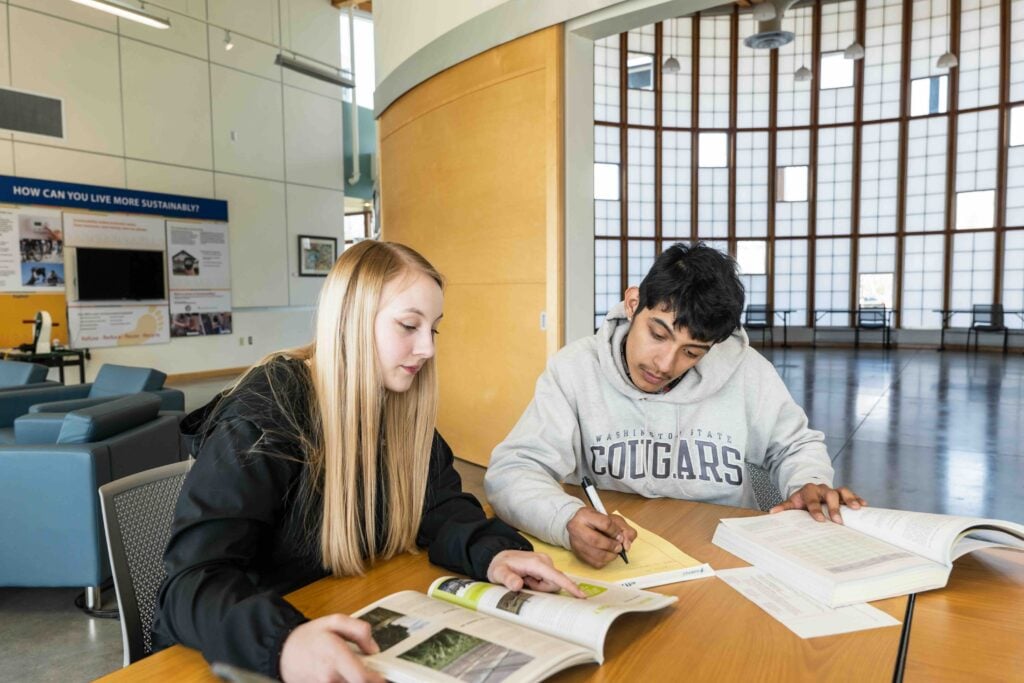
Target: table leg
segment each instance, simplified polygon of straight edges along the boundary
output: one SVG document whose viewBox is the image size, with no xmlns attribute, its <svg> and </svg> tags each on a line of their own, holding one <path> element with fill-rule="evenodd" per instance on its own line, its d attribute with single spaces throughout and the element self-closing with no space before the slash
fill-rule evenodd
<svg viewBox="0 0 1024 683">
<path fill-rule="evenodd" d="M 65 384 L 65 379 L 64 366 L 63 359 L 57 359 L 57 365 L 59 373 L 59 377 L 61 385 Z"/>
<path fill-rule="evenodd" d="M 79 367 L 80 383 L 83 384 L 85 383 L 85 372 L 84 368 L 85 360 L 85 356 L 84 352 L 81 352 L 78 357 L 79 359 Z"/>
<path fill-rule="evenodd" d="M 783 319 L 784 335 L 784 339 L 783 348 L 788 348 L 788 314 L 784 314 Z"/>
</svg>

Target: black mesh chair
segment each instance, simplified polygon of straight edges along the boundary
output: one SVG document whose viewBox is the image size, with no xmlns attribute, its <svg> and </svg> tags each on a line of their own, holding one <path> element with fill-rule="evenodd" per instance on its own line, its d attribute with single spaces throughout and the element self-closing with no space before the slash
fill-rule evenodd
<svg viewBox="0 0 1024 683">
<path fill-rule="evenodd" d="M 768 511 L 785 500 L 772 480 L 770 473 L 766 468 L 746 462 L 745 467 L 748 479 L 753 489 L 758 506 L 761 511 Z"/>
<path fill-rule="evenodd" d="M 861 330 L 880 331 L 882 335 L 882 344 L 888 349 L 889 343 L 888 313 L 885 306 L 873 307 L 858 307 L 856 314 L 855 337 L 855 347 L 859 349 L 860 334 Z"/>
<path fill-rule="evenodd" d="M 774 343 L 773 331 L 771 322 L 772 314 L 766 305 L 750 305 L 746 306 L 744 327 L 748 330 L 761 330 L 761 345 L 764 346 L 767 333 L 771 341 L 772 348 Z"/>
<path fill-rule="evenodd" d="M 162 562 L 164 551 L 168 542 L 176 503 L 184 480 L 193 462 L 189 460 L 155 468 L 108 483 L 99 489 L 103 519 L 121 622 L 125 667 L 152 653 L 151 629 L 155 613 L 157 593 L 166 573 Z"/>
<path fill-rule="evenodd" d="M 972 331 L 975 336 L 974 351 L 978 350 L 979 337 L 981 332 L 994 333 L 1003 332 L 1003 354 L 1007 353 L 1009 331 L 1004 321 L 1004 309 L 1002 304 L 975 304 L 972 308 L 972 321 L 971 326 L 968 330 L 966 350 L 970 350 L 970 340 Z"/>
</svg>

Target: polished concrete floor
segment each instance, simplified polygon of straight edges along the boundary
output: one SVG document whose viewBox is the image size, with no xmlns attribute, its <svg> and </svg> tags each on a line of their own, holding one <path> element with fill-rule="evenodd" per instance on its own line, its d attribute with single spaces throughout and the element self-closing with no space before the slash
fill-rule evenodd
<svg viewBox="0 0 1024 683">
<path fill-rule="evenodd" d="M 919 350 L 765 349 L 797 401 L 805 407 L 812 426 L 825 432 L 838 483 L 848 485 L 876 506 L 956 514 L 987 516 L 1024 522 L 1024 422 L 1024 356 Z M 0 681 L 87 681 L 119 667 L 122 655 L 118 621 L 85 617 L 72 604 L 78 589 L 0 589 Z M 187 409 L 199 407 L 222 387 L 226 380 L 207 380 L 178 386 L 185 390 Z M 459 462 L 466 489 L 482 497 L 482 468 Z"/>
</svg>

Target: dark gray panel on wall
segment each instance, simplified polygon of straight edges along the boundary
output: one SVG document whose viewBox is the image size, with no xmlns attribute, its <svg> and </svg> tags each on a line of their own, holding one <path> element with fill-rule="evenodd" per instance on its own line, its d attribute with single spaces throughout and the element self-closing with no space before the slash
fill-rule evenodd
<svg viewBox="0 0 1024 683">
<path fill-rule="evenodd" d="M 9 130 L 63 138 L 63 104 L 60 99 L 0 88 L 0 128 Z"/>
</svg>

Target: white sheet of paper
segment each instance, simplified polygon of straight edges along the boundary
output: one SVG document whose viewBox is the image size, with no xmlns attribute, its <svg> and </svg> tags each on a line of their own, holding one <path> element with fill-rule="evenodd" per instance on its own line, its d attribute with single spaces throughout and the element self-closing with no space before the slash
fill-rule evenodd
<svg viewBox="0 0 1024 683">
<path fill-rule="evenodd" d="M 755 567 L 717 570 L 718 577 L 800 637 L 804 639 L 895 625 L 902 623 L 885 612 L 867 604 L 854 605 L 833 609 L 820 604 Z"/>
</svg>

